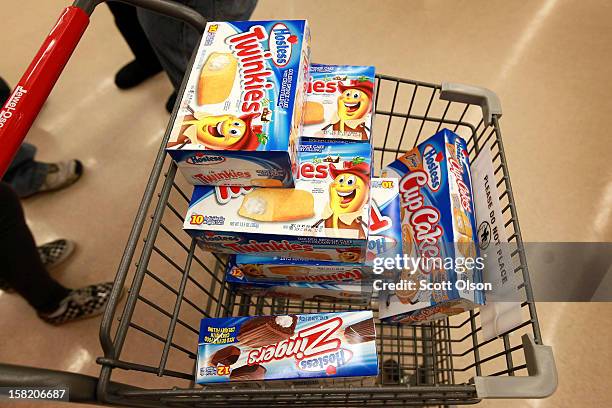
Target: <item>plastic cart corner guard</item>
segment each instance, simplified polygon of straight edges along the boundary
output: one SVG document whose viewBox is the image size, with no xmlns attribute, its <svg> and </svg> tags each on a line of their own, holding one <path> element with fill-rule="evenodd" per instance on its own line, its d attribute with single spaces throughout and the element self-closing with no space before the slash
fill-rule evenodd
<svg viewBox="0 0 612 408">
<path fill-rule="evenodd" d="M 479 105 L 482 109 L 484 121 L 487 126 L 491 124 L 493 115 L 500 117 L 502 116 L 502 110 L 500 100 L 496 93 L 486 88 L 463 84 L 450 82 L 443 82 L 441 86 L 440 98 L 444 100 Z"/>
<path fill-rule="evenodd" d="M 478 397 L 485 399 L 489 398 L 504 399 L 522 399 L 545 398 L 553 394 L 558 386 L 558 379 L 556 367 L 551 346 L 540 345 L 536 345 L 531 335 L 526 334 L 522 336 L 523 347 L 529 376 L 522 376 L 474 377 L 474 381 Z"/>
</svg>

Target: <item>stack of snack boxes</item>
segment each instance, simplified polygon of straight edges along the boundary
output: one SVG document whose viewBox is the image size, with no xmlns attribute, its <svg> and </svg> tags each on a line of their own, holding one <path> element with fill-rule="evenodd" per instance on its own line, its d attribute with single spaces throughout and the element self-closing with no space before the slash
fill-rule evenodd
<svg viewBox="0 0 612 408">
<path fill-rule="evenodd" d="M 371 135 L 375 86 L 374 67 L 342 66 L 310 64 L 310 34 L 307 21 L 208 22 L 166 149 L 188 181 L 195 186 L 183 227 L 204 250 L 230 255 L 225 279 L 242 294 L 368 305 L 372 294 L 373 265 L 376 258 L 400 256 L 414 247 L 405 235 L 409 209 L 405 206 L 405 177 L 412 168 L 391 165 L 386 178 L 373 178 Z M 197 383 L 256 380 L 378 375 L 373 314 L 369 311 L 317 314 L 203 319 L 200 332 Z M 390 321 L 406 321 L 405 317 L 430 304 L 396 308 L 398 293 L 387 293 L 380 313 Z M 473 244 L 473 225 L 465 236 Z M 451 153 L 461 161 L 464 157 L 457 149 Z M 474 218 L 460 218 L 465 228 Z"/>
</svg>

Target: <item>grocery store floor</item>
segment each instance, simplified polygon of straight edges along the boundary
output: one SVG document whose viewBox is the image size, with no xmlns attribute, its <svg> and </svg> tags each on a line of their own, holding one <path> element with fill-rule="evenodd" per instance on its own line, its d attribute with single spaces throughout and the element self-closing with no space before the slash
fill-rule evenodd
<svg viewBox="0 0 612 408">
<path fill-rule="evenodd" d="M 498 92 L 504 107 L 502 123 L 506 149 L 525 241 L 612 241 L 612 154 L 610 132 L 606 127 L 612 107 L 610 70 L 612 63 L 612 3 L 598 1 L 534 0 L 529 2 L 485 1 L 282 1 L 260 0 L 254 18 L 307 18 L 311 21 L 313 60 L 320 62 L 376 65 L 379 72 L 434 82 L 449 80 L 485 86 Z M 168 116 L 163 107 L 171 87 L 162 75 L 129 92 L 119 91 L 113 84 L 114 72 L 132 56 L 113 25 L 109 11 L 103 5 L 95 13 L 91 25 L 27 139 L 38 146 L 42 161 L 81 158 L 87 170 L 82 180 L 67 190 L 25 201 L 27 218 L 38 242 L 64 236 L 78 242 L 78 253 L 57 275 L 66 285 L 76 286 L 103 280 L 112 280 Z M 545 342 L 553 347 L 561 381 L 553 398 L 539 401 L 498 401 L 482 403 L 491 407 L 534 407 L 612 406 L 612 393 L 608 386 L 612 361 L 610 347 L 612 304 L 572 304 L 550 303 L 537 305 Z M 0 361 L 97 375 L 96 357 L 101 355 L 97 336 L 99 319 L 84 321 L 59 328 L 44 325 L 20 298 L 0 291 L 0 342 Z M 0 9 L 2 17 L 0 74 L 14 85 L 67 0 L 3 0 Z"/>
</svg>

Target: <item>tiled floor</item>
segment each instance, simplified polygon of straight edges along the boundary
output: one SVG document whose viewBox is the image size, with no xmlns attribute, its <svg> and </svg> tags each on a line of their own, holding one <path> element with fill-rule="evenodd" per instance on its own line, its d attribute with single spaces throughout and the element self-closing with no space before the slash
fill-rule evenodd
<svg viewBox="0 0 612 408">
<path fill-rule="evenodd" d="M 610 68 L 612 61 L 612 3 L 593 1 L 534 0 L 529 2 L 485 1 L 280 1 L 260 0 L 254 18 L 309 18 L 313 31 L 313 61 L 334 63 L 373 64 L 383 73 L 435 82 L 449 80 L 486 86 L 498 92 L 504 108 L 502 129 L 525 241 L 612 241 L 612 182 L 610 136 L 606 124 L 612 110 Z M 51 161 L 74 157 L 82 159 L 87 170 L 81 182 L 64 191 L 31 199 L 25 202 L 28 221 L 39 243 L 59 236 L 77 240 L 79 249 L 70 263 L 56 274 L 64 284 L 74 286 L 113 278 L 168 116 L 163 107 L 171 86 L 162 75 L 133 90 L 124 93 L 113 86 L 113 73 L 131 57 L 104 6 L 98 7 L 90 27 L 27 139 L 39 147 L 41 160 Z M 612 362 L 608 336 L 612 333 L 611 304 L 572 304 L 550 303 L 537 305 L 545 343 L 553 346 L 559 373 L 559 389 L 551 399 L 536 401 L 498 401 L 482 403 L 493 407 L 537 407 L 612 406 L 612 394 L 607 385 Z M 42 323 L 21 299 L 0 291 L 0 306 L 2 310 L 0 361 L 97 375 L 96 357 L 102 355 L 97 336 L 99 320 L 86 321 L 55 329 Z M 0 6 L 2 20 L 0 74 L 14 85 L 67 0 L 4 0 Z M 133 350 L 146 356 L 147 349 Z"/>
</svg>

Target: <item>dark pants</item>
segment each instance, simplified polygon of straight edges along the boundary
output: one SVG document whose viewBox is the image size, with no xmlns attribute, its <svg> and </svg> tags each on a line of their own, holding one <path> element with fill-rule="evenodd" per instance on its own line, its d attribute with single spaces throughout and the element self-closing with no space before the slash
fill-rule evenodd
<svg viewBox="0 0 612 408">
<path fill-rule="evenodd" d="M 29 304 L 39 312 L 48 313 L 56 310 L 63 299 L 69 294 L 69 290 L 61 285 L 51 277 L 43 265 L 39 255 L 32 235 L 25 221 L 23 210 L 18 197 L 8 184 L 0 183 L 0 278 L 18 293 L 27 300 Z"/>
<path fill-rule="evenodd" d="M 15 190 L 20 197 L 24 198 L 38 192 L 45 180 L 48 170 L 48 164 L 35 161 L 36 147 L 30 144 L 24 142 L 18 151 L 3 178 L 2 181 L 9 183 Z M 0 105 L 3 105 L 10 95 L 11 91 L 9 86 L 0 76 Z"/>
<path fill-rule="evenodd" d="M 138 19 L 152 46 L 155 51 L 162 66 L 176 90 L 179 88 L 186 71 L 189 60 L 201 36 L 197 31 L 187 24 L 166 16 L 143 10 L 138 10 Z M 176 0 L 178 2 L 186 5 L 202 14 L 209 21 L 227 21 L 248 20 L 253 12 L 258 0 Z"/>
<path fill-rule="evenodd" d="M 114 17 L 116 26 L 120 32 L 134 55 L 136 60 L 143 66 L 162 68 L 155 52 L 151 46 L 148 39 L 139 22 L 138 23 L 137 11 L 135 7 L 127 4 L 113 1 L 106 3 Z"/>
</svg>

